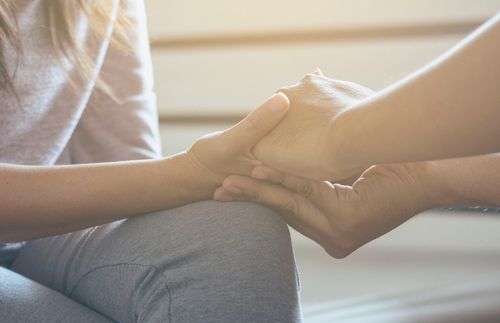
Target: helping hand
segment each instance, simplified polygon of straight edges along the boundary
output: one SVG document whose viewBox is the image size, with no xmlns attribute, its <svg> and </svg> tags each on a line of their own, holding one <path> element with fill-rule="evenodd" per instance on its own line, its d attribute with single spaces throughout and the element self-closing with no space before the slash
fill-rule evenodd
<svg viewBox="0 0 500 323">
<path fill-rule="evenodd" d="M 358 84 L 330 79 L 322 75 L 320 71 L 308 75 L 297 84 L 278 90 L 287 96 L 290 101 L 290 109 L 283 121 L 260 142 L 256 145 L 253 151 L 256 157 L 265 164 L 284 172 L 307 178 L 319 180 L 341 180 L 354 174 L 347 171 L 341 170 L 332 173 L 328 153 L 333 148 L 328 135 L 332 122 L 338 114 L 347 108 L 374 94 L 375 92 Z"/>
<path fill-rule="evenodd" d="M 390 231 L 418 213 L 434 206 L 432 187 L 432 176 L 429 176 L 426 163 L 374 166 L 363 173 L 359 179 L 350 186 L 310 180 L 282 173 L 265 166 L 258 166 L 252 173 L 253 178 L 241 176 L 231 176 L 225 179 L 223 185 L 214 193 L 214 199 L 220 201 L 240 200 L 257 202 L 277 209 L 287 223 L 298 231 L 320 244 L 332 256 L 336 258 L 345 257 L 364 244 Z"/>
</svg>

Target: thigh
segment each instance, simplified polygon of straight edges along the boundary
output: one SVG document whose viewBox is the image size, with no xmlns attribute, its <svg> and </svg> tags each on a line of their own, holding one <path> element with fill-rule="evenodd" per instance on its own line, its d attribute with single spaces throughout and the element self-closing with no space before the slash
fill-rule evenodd
<svg viewBox="0 0 500 323">
<path fill-rule="evenodd" d="M 292 322 L 300 320 L 300 312 L 298 302 L 297 279 L 288 229 L 282 220 L 273 212 L 259 205 L 239 202 L 223 204 L 211 201 L 206 201 L 142 216 L 66 235 L 31 242 L 21 251 L 12 268 L 110 316 L 119 322 L 166 322 L 170 321 L 189 322 Z"/>
<path fill-rule="evenodd" d="M 7 267 L 9 267 L 25 243 L 23 242 L 18 242 L 16 243 L 11 243 L 1 244 L 0 242 L 0 266 Z"/>
<path fill-rule="evenodd" d="M 113 321 L 57 292 L 24 277 L 7 269 L 0 267 L 0 313 L 2 322 L 17 323 L 36 323 L 78 322 L 101 323 L 109 323 Z"/>
</svg>

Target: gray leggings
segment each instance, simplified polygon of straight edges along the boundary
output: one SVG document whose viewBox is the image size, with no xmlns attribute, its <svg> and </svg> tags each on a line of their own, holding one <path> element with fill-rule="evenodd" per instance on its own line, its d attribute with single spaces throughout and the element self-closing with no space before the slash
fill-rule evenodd
<svg viewBox="0 0 500 323">
<path fill-rule="evenodd" d="M 288 229 L 283 221 L 269 209 L 254 204 L 239 202 L 221 204 L 210 200 L 142 216 L 69 234 L 29 242 L 16 258 L 10 271 L 0 269 L 0 313 L 4 322 L 265 322 L 298 322 L 301 318 L 298 296 L 298 282 Z"/>
</svg>

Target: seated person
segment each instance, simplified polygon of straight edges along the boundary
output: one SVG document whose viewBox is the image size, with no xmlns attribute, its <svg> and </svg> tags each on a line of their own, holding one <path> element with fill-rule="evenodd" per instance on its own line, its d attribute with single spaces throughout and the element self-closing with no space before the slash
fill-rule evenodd
<svg viewBox="0 0 500 323">
<path fill-rule="evenodd" d="M 197 156 L 191 151 L 161 159 L 155 99 L 143 1 L 93 1 L 90 8 L 85 1 L 8 0 L 0 2 L 0 39 L 4 55 L 0 59 L 0 243 L 27 242 L 0 246 L 0 262 L 10 269 L 0 268 L 0 321 L 6 322 L 297 322 L 301 320 L 296 272 L 287 225 L 274 211 L 252 203 L 222 204 L 209 200 L 226 175 L 234 173 L 247 174 L 258 164 L 251 154 L 252 147 L 286 114 L 288 104 L 282 95 L 275 96 L 236 127 L 199 141 L 195 147 L 213 152 L 208 156 Z M 210 170 L 204 165 L 216 165 Z"/>
<path fill-rule="evenodd" d="M 500 20 L 497 16 L 443 58 L 409 78 L 377 94 L 360 86 L 312 74 L 297 86 L 282 90 L 292 102 L 287 117 L 288 101 L 282 93 L 274 96 L 233 128 L 199 139 L 187 152 L 160 159 L 150 61 L 143 8 L 139 1 L 127 1 L 127 7 L 110 2 L 93 9 L 71 2 L 39 0 L 0 3 L 2 42 L 8 49 L 0 62 L 2 108 L 0 184 L 0 243 L 30 240 L 7 266 L 12 270 L 0 269 L 0 299 L 3 318 L 11 322 L 70 321 L 78 317 L 85 321 L 154 322 L 289 322 L 300 321 L 295 270 L 287 228 L 272 210 L 243 202 L 224 204 L 212 202 L 192 203 L 206 199 L 254 201 L 284 210 L 279 214 L 296 229 L 320 243 L 334 257 L 344 257 L 363 244 L 387 232 L 422 209 L 442 205 L 486 203 L 499 206 L 497 180 L 492 177 L 499 162 L 497 155 L 483 155 L 499 152 L 499 94 Z M 360 177 L 351 185 L 331 184 L 352 177 Z M 14 29 L 13 16 L 19 17 L 19 32 Z M 132 48 L 131 54 L 123 51 L 123 41 Z M 19 57 L 16 78 L 11 77 Z M 120 160 L 150 159 L 142 161 L 116 162 Z M 486 189 L 476 189 L 479 181 Z M 18 56 L 22 42 L 24 54 Z"/>
</svg>

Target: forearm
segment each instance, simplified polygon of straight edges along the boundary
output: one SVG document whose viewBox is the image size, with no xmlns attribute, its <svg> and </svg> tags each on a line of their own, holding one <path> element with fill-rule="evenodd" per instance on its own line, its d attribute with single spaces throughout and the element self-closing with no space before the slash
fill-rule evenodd
<svg viewBox="0 0 500 323">
<path fill-rule="evenodd" d="M 333 122 L 329 137 L 332 146 L 330 159 L 340 164 L 356 164 L 352 166 L 361 169 L 374 164 L 405 162 L 442 159 L 490 153 L 500 151 L 500 128 L 497 123 L 500 118 L 500 92 L 497 87 L 500 82 L 500 14 L 444 56 L 415 74 L 352 108 L 344 111 Z"/>
<path fill-rule="evenodd" d="M 31 239 L 73 231 L 145 213 L 173 207 L 199 200 L 210 199 L 213 191 L 220 183 L 220 178 L 198 166 L 187 154 L 180 154 L 167 159 L 96 164 L 52 167 L 0 165 L 0 189 L 3 193 L 0 197 L 0 242 Z"/>
<path fill-rule="evenodd" d="M 500 154 L 487 155 L 431 162 L 427 162 L 426 176 L 433 195 L 434 202 L 434 206 L 442 207 L 455 206 L 481 206 L 500 207 Z"/>
</svg>

